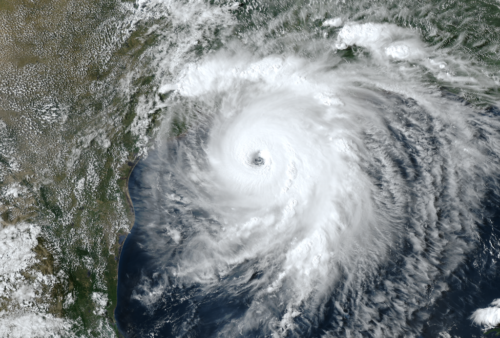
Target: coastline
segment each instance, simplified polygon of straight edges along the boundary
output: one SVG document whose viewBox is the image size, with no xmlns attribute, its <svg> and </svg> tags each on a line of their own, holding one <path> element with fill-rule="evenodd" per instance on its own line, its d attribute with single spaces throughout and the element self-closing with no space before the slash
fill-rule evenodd
<svg viewBox="0 0 500 338">
<path fill-rule="evenodd" d="M 123 246 L 135 223 L 135 213 L 132 199 L 131 198 L 129 188 L 129 181 L 132 174 L 136 166 L 142 158 L 142 156 L 138 156 L 132 161 L 128 161 L 124 164 L 130 167 L 128 170 L 128 174 L 125 181 L 124 191 L 123 192 L 125 195 L 128 207 L 131 214 L 131 223 L 128 232 L 124 234 L 118 232 L 117 248 L 114 250 L 118 252 L 115 259 L 117 264 L 115 273 L 117 277 L 116 282 L 116 289 L 115 296 L 118 300 L 118 276 L 119 264 Z M 117 333 L 120 338 L 124 337 L 118 328 L 116 319 L 115 314 L 117 307 L 117 303 L 116 301 L 113 310 L 113 323 Z M 129 164 L 132 163 L 132 165 Z"/>
</svg>

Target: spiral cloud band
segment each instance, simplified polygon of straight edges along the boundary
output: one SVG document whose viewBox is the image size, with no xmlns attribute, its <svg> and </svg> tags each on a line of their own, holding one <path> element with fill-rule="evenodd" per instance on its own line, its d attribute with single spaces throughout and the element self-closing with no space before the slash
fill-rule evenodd
<svg viewBox="0 0 500 338">
<path fill-rule="evenodd" d="M 376 24 L 346 25 L 340 32 L 334 48 L 340 49 L 355 45 L 365 48 L 373 55 L 352 64 L 332 57 L 321 60 L 276 56 L 258 57 L 244 51 L 241 46 L 211 56 L 198 63 L 186 65 L 175 83 L 165 83 L 164 92 L 174 89 L 175 96 L 188 108 L 189 130 L 177 138 L 170 137 L 167 120 L 159 144 L 139 173 L 148 188 L 137 208 L 150 210 L 142 215 L 144 244 L 156 261 L 155 275 L 144 275 L 132 296 L 153 311 L 161 305 L 169 309 L 163 324 L 174 335 L 235 337 L 240 336 L 318 336 L 318 323 L 327 323 L 322 336 L 363 336 L 391 337 L 416 335 L 429 317 L 429 308 L 449 289 L 450 276 L 476 245 L 483 201 L 495 186 L 499 151 L 498 119 L 491 114 L 479 113 L 444 89 L 428 85 L 423 76 L 445 77 L 447 62 L 425 47 L 413 31 L 390 25 Z M 481 86 L 480 80 L 463 84 L 470 87 Z"/>
</svg>

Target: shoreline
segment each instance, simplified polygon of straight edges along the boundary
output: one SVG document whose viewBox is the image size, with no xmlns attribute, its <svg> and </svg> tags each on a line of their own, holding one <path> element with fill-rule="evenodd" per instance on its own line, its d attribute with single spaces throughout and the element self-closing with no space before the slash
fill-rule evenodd
<svg viewBox="0 0 500 338">
<path fill-rule="evenodd" d="M 130 208 L 131 216 L 131 224 L 126 234 L 122 234 L 118 233 L 118 252 L 116 257 L 116 261 L 117 265 L 116 272 L 117 279 L 116 280 L 116 298 L 118 301 L 118 276 L 119 264 L 122 250 L 123 246 L 135 223 L 135 212 L 132 200 L 130 195 L 129 188 L 129 181 L 132 174 L 136 166 L 142 158 L 142 156 L 139 156 L 134 159 L 127 175 L 124 189 L 124 193 L 126 198 L 128 207 Z M 117 307 L 117 303 L 113 311 L 113 323 L 116 329 L 119 338 L 124 337 L 118 327 L 116 319 L 115 314 Z M 129 165 L 130 161 L 125 164 Z"/>
<path fill-rule="evenodd" d="M 129 191 L 129 181 L 132 174 L 136 166 L 142 158 L 142 156 L 140 156 L 135 159 L 134 160 L 132 166 L 130 166 L 130 170 L 126 179 L 125 190 L 125 194 L 127 201 L 128 205 L 130 208 L 132 215 L 132 220 L 131 225 L 129 229 L 129 231 L 126 235 L 127 237 L 134 225 L 135 221 L 135 212 L 132 200 Z M 127 238 L 125 237 L 124 241 Z"/>
</svg>

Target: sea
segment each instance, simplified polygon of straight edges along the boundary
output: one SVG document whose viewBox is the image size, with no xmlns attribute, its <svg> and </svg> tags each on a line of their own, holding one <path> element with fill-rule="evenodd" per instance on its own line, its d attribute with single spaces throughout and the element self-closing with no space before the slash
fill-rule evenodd
<svg viewBox="0 0 500 338">
<path fill-rule="evenodd" d="M 500 210 L 499 206 L 500 138 L 500 1 L 375 1 L 371 0 L 339 1 L 174 1 L 145 0 L 137 2 L 134 22 L 142 27 L 140 38 L 157 37 L 142 55 L 141 64 L 154 74 L 153 96 L 138 103 L 143 115 L 158 114 L 158 127 L 127 181 L 135 215 L 135 224 L 123 243 L 119 259 L 118 302 L 114 316 L 124 337 L 480 337 L 500 323 Z"/>
</svg>

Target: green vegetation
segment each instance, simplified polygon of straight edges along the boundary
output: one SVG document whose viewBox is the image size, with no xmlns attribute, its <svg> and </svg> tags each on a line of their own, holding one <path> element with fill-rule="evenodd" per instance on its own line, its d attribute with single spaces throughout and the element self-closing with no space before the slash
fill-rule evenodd
<svg viewBox="0 0 500 338">
<path fill-rule="evenodd" d="M 500 325 L 495 328 L 489 330 L 485 332 L 485 335 L 489 335 L 493 333 L 493 336 L 500 336 Z"/>
<path fill-rule="evenodd" d="M 121 13 L 117 11 L 119 0 L 80 0 L 32 1 L 0 1 L 0 19 L 4 18 L 1 35 L 10 36 L 0 42 L 3 58 L 0 68 L 1 77 L 11 79 L 13 84 L 28 82 L 31 91 L 20 96 L 12 95 L 6 103 L 14 103 L 18 109 L 8 114 L 7 106 L 0 105 L 0 115 L 14 141 L 12 145 L 20 170 L 13 171 L 7 157 L 0 153 L 0 166 L 6 173 L 0 188 L 17 183 L 24 190 L 19 197 L 0 200 L 0 213 L 3 223 L 10 224 L 26 221 L 42 226 L 43 231 L 34 250 L 38 262 L 25 273 L 25 278 L 32 279 L 37 271 L 45 275 L 59 276 L 55 285 L 41 291 L 41 301 L 48 305 L 48 312 L 56 316 L 75 320 L 74 334 L 86 336 L 118 335 L 113 315 L 117 300 L 117 274 L 119 249 L 118 237 L 128 232 L 133 222 L 133 212 L 127 190 L 127 179 L 132 169 L 128 162 L 135 162 L 138 150 L 136 134 L 131 130 L 141 96 L 151 95 L 154 79 L 152 75 L 141 76 L 132 82 L 133 90 L 130 96 L 115 92 L 116 84 L 137 64 L 142 53 L 155 42 L 155 35 L 144 37 L 147 27 L 143 27 L 122 41 L 107 38 L 119 35 L 112 20 L 120 20 Z M 57 115 L 55 121 L 48 123 L 37 114 L 42 103 Z M 147 134 L 152 135 L 163 113 L 159 110 L 150 116 L 151 121 Z M 95 300 L 96 294 L 107 301 L 103 309 Z M 14 13 L 28 13 L 17 20 L 8 20 Z M 22 73 L 30 67 L 35 67 L 35 73 Z M 28 29 L 18 29 L 19 19 Z M 10 65 L 19 70 L 14 74 L 9 72 Z M 27 128 L 24 121 L 28 121 L 35 127 Z"/>
<path fill-rule="evenodd" d="M 179 116 L 176 115 L 173 119 L 171 125 L 171 134 L 176 137 L 180 136 L 187 131 L 188 127 L 185 117 Z"/>
</svg>

